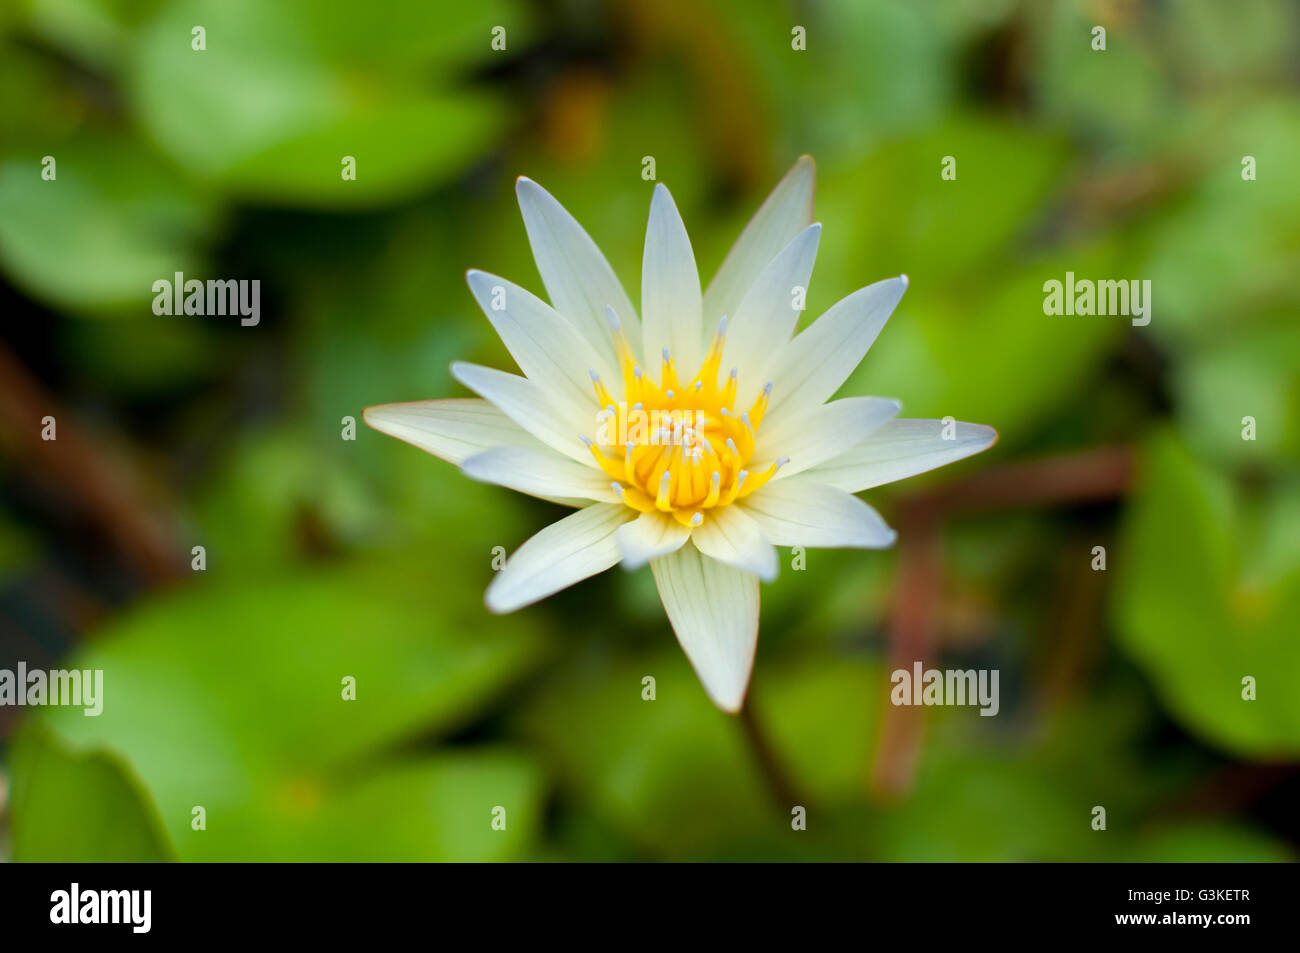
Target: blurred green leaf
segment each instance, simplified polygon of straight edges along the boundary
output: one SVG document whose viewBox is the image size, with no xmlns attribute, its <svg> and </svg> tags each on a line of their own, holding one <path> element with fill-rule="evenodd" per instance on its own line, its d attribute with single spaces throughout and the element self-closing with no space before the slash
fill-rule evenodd
<svg viewBox="0 0 1300 953">
<path fill-rule="evenodd" d="M 271 5 L 253 0 L 181 0 L 169 7 L 145 29 L 130 83 L 131 96 L 146 128 L 170 154 L 197 176 L 211 180 L 239 196 L 271 204 L 330 208 L 386 203 L 453 175 L 476 156 L 503 125 L 507 110 L 499 99 L 475 92 L 450 90 L 447 74 L 465 65 L 473 37 L 481 60 L 491 57 L 492 26 L 507 25 L 508 51 L 526 40 L 528 25 L 521 8 L 507 1 L 471 6 L 460 12 L 431 7 L 410 7 L 387 0 L 357 6 L 345 0 L 299 0 Z M 206 30 L 205 50 L 191 49 L 191 29 L 200 25 Z M 344 156 L 356 158 L 356 180 L 342 179 Z"/>
<path fill-rule="evenodd" d="M 1064 0 L 1030 7 L 1029 21 L 1034 31 L 1034 47 L 1038 52 L 1031 65 L 1035 75 L 1038 106 L 1048 115 L 1089 136 L 1111 141 L 1122 140 L 1126 149 L 1142 153 L 1161 141 L 1170 115 L 1166 106 L 1169 80 L 1156 53 L 1142 39 L 1140 18 L 1132 12 L 1104 17 L 1081 0 Z M 1101 26 L 1105 31 L 1105 50 L 1094 49 L 1094 28 Z"/>
<path fill-rule="evenodd" d="M 82 61 L 92 64 L 98 69 L 116 72 L 130 51 L 135 31 L 165 5 L 169 0 L 18 0 L 17 7 L 22 11 L 27 29 Z"/>
<path fill-rule="evenodd" d="M 1300 289 L 1294 279 L 1294 264 L 1300 254 L 1300 195 L 1286 171 L 1300 150 L 1300 110 L 1294 101 L 1264 96 L 1243 107 L 1233 103 L 1229 116 L 1197 141 L 1198 163 L 1204 169 L 1183 200 L 1157 212 L 1150 230 L 1150 259 L 1143 270 L 1152 279 L 1156 310 L 1149 330 L 1160 339 L 1171 342 L 1203 341 L 1213 349 L 1260 318 L 1270 321 L 1282 310 L 1290 321 L 1300 298 Z M 1243 157 L 1255 158 L 1255 180 L 1242 179 Z"/>
<path fill-rule="evenodd" d="M 465 849 L 472 859 L 519 851 L 527 840 L 507 836 L 491 843 L 490 810 L 497 803 L 511 808 L 525 834 L 538 811 L 541 777 L 527 757 L 476 749 L 460 755 L 381 754 L 431 733 L 443 734 L 466 724 L 538 658 L 542 643 L 524 616 L 498 621 L 483 609 L 479 591 L 430 585 L 431 575 L 418 564 L 396 563 L 223 585 L 215 581 L 154 603 L 122 619 L 75 663 L 104 670 L 104 714 L 83 718 L 80 711 L 52 710 L 49 721 L 70 743 L 108 747 L 130 761 L 151 791 L 183 858 L 327 859 L 335 854 L 409 858 L 422 851 Z M 367 837 L 382 802 L 410 823 L 404 840 L 393 836 L 371 842 Z M 191 807 L 207 808 L 208 830 L 191 832 Z M 356 701 L 343 699 L 343 678 L 355 678 Z M 450 792 L 441 806 L 424 800 L 438 791 Z"/>
<path fill-rule="evenodd" d="M 1192 863 L 1295 862 L 1295 853 L 1286 844 L 1246 825 L 1225 821 L 1204 820 L 1167 826 L 1143 833 L 1123 860 L 1138 863 Z"/>
<path fill-rule="evenodd" d="M 707 856 L 734 849 L 752 839 L 782 836 L 790 831 L 789 808 L 776 809 L 744 741 L 740 722 L 712 707 L 681 652 L 676 647 L 640 661 L 623 660 L 571 671 L 551 685 L 525 717 L 524 730 L 538 738 L 554 757 L 574 794 L 624 835 L 659 857 Z M 843 802 L 861 788 L 885 681 L 876 667 L 855 660 L 809 661 L 785 666 L 760 652 L 753 699 L 775 749 L 812 801 Z M 656 678 L 656 699 L 642 700 L 642 677 Z M 818 839 L 792 849 L 826 845 Z"/>
<path fill-rule="evenodd" d="M 1296 488 L 1258 500 L 1259 517 L 1252 520 L 1249 509 L 1235 505 L 1227 482 L 1202 466 L 1169 434 L 1155 436 L 1144 453 L 1140 486 L 1126 519 L 1119 553 L 1108 569 L 1117 576 L 1116 619 L 1123 648 L 1145 669 L 1170 712 L 1189 729 L 1214 744 L 1251 757 L 1284 757 L 1300 751 L 1300 698 L 1289 688 L 1300 680 L 1300 654 L 1296 650 L 1300 621 L 1300 554 L 1293 545 L 1284 550 L 1259 545 L 1267 536 L 1258 527 L 1289 526 L 1285 534 L 1296 537 Z M 1248 572 L 1263 551 L 1283 556 L 1273 560 L 1265 577 Z M 1243 700 L 1243 678 L 1255 679 L 1257 698 Z"/>
<path fill-rule="evenodd" d="M 60 741 L 41 721 L 30 721 L 18 735 L 11 753 L 14 781 L 12 808 L 13 860 L 19 862 L 153 862 L 175 860 L 175 851 L 161 824 L 154 805 L 133 772 L 122 760 L 105 750 L 78 751 Z"/>
<path fill-rule="evenodd" d="M 522 752 L 483 746 L 466 750 L 407 757 L 371 767 L 363 773 L 325 779 L 299 776 L 260 779 L 240 796 L 248 800 L 225 800 L 209 808 L 206 831 L 185 829 L 175 833 L 182 858 L 188 861 L 224 861 L 252 859 L 279 862 L 482 862 L 516 860 L 526 857 L 539 833 L 544 781 L 533 760 Z M 497 830 L 492 827 L 495 808 L 504 808 L 505 829 Z"/>
<path fill-rule="evenodd" d="M 814 303 L 810 301 L 809 319 L 839 298 L 870 282 L 902 273 L 908 274 L 915 286 L 935 288 L 973 271 L 987 288 L 990 277 L 1000 276 L 1020 255 L 1005 255 L 1011 242 L 1025 240 L 1065 171 L 1068 152 L 1064 139 L 999 117 L 967 114 L 877 149 L 863 160 L 822 164 L 814 217 L 826 225 L 813 282 Z M 956 178 L 945 180 L 941 176 L 945 156 L 955 159 Z"/>
<path fill-rule="evenodd" d="M 988 862 L 1079 859 L 1087 854 L 1090 806 L 1077 796 L 1073 804 L 1040 768 L 1010 754 L 986 746 L 962 750 L 949 747 L 929 751 L 915 790 L 883 819 L 881 860 Z"/>
<path fill-rule="evenodd" d="M 1113 248 L 1100 246 L 1058 252 L 1029 266 L 1007 271 L 978 298 L 964 285 L 942 288 L 925 287 L 917 278 L 867 356 L 842 389 L 842 394 L 867 393 L 902 399 L 906 417 L 953 417 L 995 427 L 1007 442 L 1019 442 L 1071 398 L 1104 356 L 1108 344 L 1122 334 L 1130 319 L 1120 316 L 1069 317 L 1043 314 L 1044 282 L 1073 270 L 1080 276 L 1109 274 L 1116 258 Z"/>
<path fill-rule="evenodd" d="M 182 182 L 168 166 L 129 140 L 92 138 L 68 143 L 53 150 L 58 178 L 43 180 L 41 155 L 8 158 L 0 164 L 0 264 L 19 286 L 40 300 L 71 311 L 127 311 L 147 315 L 154 282 L 180 272 L 202 271 L 202 244 L 215 228 L 216 214 L 213 205 Z"/>
<path fill-rule="evenodd" d="M 340 451 L 322 434 L 317 440 L 297 428 L 246 433 L 198 498 L 197 513 L 209 562 L 208 569 L 217 576 L 257 575 L 364 541 L 378 532 L 384 514 L 357 474 L 342 464 L 347 451 L 365 440 L 366 453 L 377 441 L 361 422 L 359 409 L 354 411 L 358 442 L 340 440 L 343 427 L 341 417 L 333 434 Z M 431 457 L 421 461 L 428 470 L 440 464 Z"/>
<path fill-rule="evenodd" d="M 1179 394 L 1179 425 L 1189 444 L 1208 458 L 1223 463 L 1264 463 L 1282 466 L 1300 460 L 1300 326 L 1290 317 L 1267 324 L 1255 323 L 1226 332 L 1223 339 L 1192 346 L 1175 368 L 1175 381 Z M 1246 416 L 1255 419 L 1253 440 L 1242 439 Z"/>
</svg>

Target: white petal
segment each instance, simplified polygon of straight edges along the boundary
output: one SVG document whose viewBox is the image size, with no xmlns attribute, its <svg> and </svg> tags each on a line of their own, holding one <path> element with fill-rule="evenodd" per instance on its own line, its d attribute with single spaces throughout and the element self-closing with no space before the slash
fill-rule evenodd
<svg viewBox="0 0 1300 953">
<path fill-rule="evenodd" d="M 776 545 L 827 548 L 885 548 L 893 544 L 897 535 L 871 506 L 843 490 L 817 482 L 808 473 L 791 479 L 770 482 L 740 502 L 765 537 Z"/>
<path fill-rule="evenodd" d="M 387 404 L 365 408 L 362 418 L 370 427 L 404 441 L 456 465 L 473 455 L 500 445 L 541 448 L 545 446 L 488 401 L 476 398 L 461 398 Z"/>
<path fill-rule="evenodd" d="M 641 514 L 638 518 L 619 527 L 616 538 L 625 568 L 630 570 L 639 568 L 653 559 L 670 554 L 680 548 L 690 536 L 690 531 L 670 515 L 655 511 Z"/>
<path fill-rule="evenodd" d="M 613 503 L 622 502 L 614 491 L 608 478 L 599 470 L 576 462 L 546 447 L 504 447 L 496 447 L 468 458 L 462 465 L 463 472 L 471 478 L 546 499 L 576 499 Z"/>
<path fill-rule="evenodd" d="M 726 257 L 705 294 L 704 317 L 710 328 L 724 315 L 733 315 L 764 267 L 801 231 L 812 223 L 815 168 L 812 158 L 806 155 L 800 158 L 769 195 L 746 226 Z"/>
<path fill-rule="evenodd" d="M 700 552 L 718 561 L 756 575 L 769 582 L 777 576 L 777 561 L 775 549 L 763 536 L 755 522 L 735 505 L 707 510 L 703 524 L 691 530 L 691 540 Z"/>
<path fill-rule="evenodd" d="M 611 567 L 619 561 L 620 556 L 614 533 L 635 512 L 620 504 L 593 504 L 550 525 L 529 539 L 512 555 L 487 589 L 486 604 L 495 613 L 506 613 L 530 604 Z"/>
<path fill-rule="evenodd" d="M 759 582 L 756 576 L 722 564 L 703 556 L 692 547 L 684 547 L 671 555 L 652 560 L 651 566 L 665 610 L 679 642 L 712 701 L 725 712 L 735 713 L 742 707 L 752 669 L 758 632 L 759 606 Z"/>
<path fill-rule="evenodd" d="M 590 415 L 562 399 L 555 398 L 532 381 L 503 371 L 463 362 L 454 362 L 451 367 L 453 377 L 494 404 L 512 420 L 539 440 L 584 465 L 597 466 L 591 454 L 578 437 L 590 433 L 595 429 L 595 401 Z"/>
<path fill-rule="evenodd" d="M 944 421 L 934 419 L 898 419 L 887 424 L 858 445 L 809 472 L 808 476 L 852 493 L 889 483 L 931 470 L 987 449 L 997 440 L 997 433 L 992 427 L 956 421 L 951 441 L 943 439 Z"/>
<path fill-rule="evenodd" d="M 690 380 L 700 367 L 702 346 L 701 295 L 697 268 L 688 235 L 679 213 L 667 188 L 661 184 L 654 188 L 644 248 L 642 286 L 642 334 L 644 360 L 652 366 L 656 366 L 663 348 L 668 348 L 674 360 L 678 375 L 684 381 Z"/>
<path fill-rule="evenodd" d="M 551 393 L 564 395 L 573 402 L 595 405 L 590 371 L 597 370 L 611 387 L 620 387 L 622 377 L 613 373 L 617 365 L 600 355 L 575 327 L 544 302 L 525 289 L 503 278 L 477 270 L 467 272 L 468 283 L 481 308 L 526 377 Z"/>
<path fill-rule="evenodd" d="M 783 347 L 773 359 L 767 377 L 774 382 L 774 390 L 767 413 L 770 422 L 783 415 L 823 403 L 835 393 L 861 361 L 896 306 L 907 286 L 907 280 L 901 277 L 877 282 L 853 293 L 834 305 L 810 326 Z"/>
<path fill-rule="evenodd" d="M 728 321 L 726 346 L 724 354 L 724 370 L 734 366 L 739 370 L 741 387 L 737 407 L 749 407 L 766 380 L 765 371 L 769 357 L 791 338 L 799 317 L 794 288 L 807 291 L 818 247 L 821 225 L 815 224 L 801 232 L 762 270 Z"/>
<path fill-rule="evenodd" d="M 774 481 L 784 479 L 811 468 L 842 453 L 844 449 L 860 443 L 900 413 L 901 405 L 897 400 L 874 397 L 851 397 L 816 406 L 805 412 L 788 414 L 771 425 L 763 424 L 758 430 L 753 459 L 760 461 L 769 461 L 783 457 L 789 458 L 774 477 Z"/>
<path fill-rule="evenodd" d="M 605 316 L 605 306 L 612 306 L 620 316 L 633 348 L 640 344 L 639 322 L 631 302 L 604 255 L 580 224 L 544 189 L 525 176 L 517 181 L 517 195 L 528 236 L 543 283 L 555 309 L 574 324 L 612 365 L 616 365 L 616 357 Z"/>
</svg>

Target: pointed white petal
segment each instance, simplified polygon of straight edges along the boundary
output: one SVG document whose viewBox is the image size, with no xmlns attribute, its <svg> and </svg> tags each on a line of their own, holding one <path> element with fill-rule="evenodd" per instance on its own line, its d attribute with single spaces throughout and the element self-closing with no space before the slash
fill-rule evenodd
<svg viewBox="0 0 1300 953">
<path fill-rule="evenodd" d="M 735 367 L 740 371 L 741 390 L 736 406 L 743 408 L 750 406 L 766 378 L 764 372 L 770 356 L 791 339 L 800 314 L 796 307 L 802 297 L 796 298 L 795 288 L 807 291 L 818 247 L 821 225 L 815 224 L 801 232 L 762 270 L 728 321 L 726 346 L 724 354 L 724 370 Z"/>
<path fill-rule="evenodd" d="M 694 376 L 700 365 L 702 346 L 701 295 L 697 268 L 688 235 L 676 206 L 667 188 L 661 184 L 654 188 L 644 248 L 642 286 L 642 333 L 644 361 L 655 367 L 662 350 L 668 348 L 674 360 L 679 377 L 685 382 Z"/>
<path fill-rule="evenodd" d="M 612 503 L 622 502 L 607 477 L 598 469 L 578 463 L 547 447 L 504 447 L 496 447 L 468 458 L 462 465 L 463 472 L 473 479 L 501 486 L 545 499 L 576 499 Z"/>
<path fill-rule="evenodd" d="M 460 398 L 386 404 L 365 408 L 362 419 L 374 429 L 399 439 L 459 466 L 466 458 L 490 448 L 503 445 L 542 448 L 543 444 L 513 421 L 489 401 L 476 398 Z"/>
<path fill-rule="evenodd" d="M 575 327 L 539 298 L 521 287 L 503 278 L 478 270 L 469 270 L 466 280 L 480 306 L 525 376 L 552 394 L 563 394 L 572 402 L 595 405 L 590 372 L 595 369 L 611 387 L 620 387 L 621 377 L 613 372 L 617 365 L 600 355 Z"/>
<path fill-rule="evenodd" d="M 852 493 L 889 483 L 922 473 L 975 454 L 991 446 L 998 437 L 993 427 L 956 421 L 951 441 L 944 439 L 944 421 L 935 419 L 898 419 L 886 424 L 860 444 L 808 472 L 809 477 Z"/>
<path fill-rule="evenodd" d="M 574 324 L 611 364 L 616 365 L 616 357 L 605 316 L 605 306 L 612 306 L 620 316 L 633 348 L 640 344 L 639 322 L 631 302 L 604 255 L 580 224 L 544 189 L 526 177 L 519 177 L 516 190 L 526 229 L 541 278 L 555 309 Z"/>
<path fill-rule="evenodd" d="M 877 282 L 853 293 L 834 305 L 810 326 L 782 347 L 769 366 L 768 379 L 774 381 L 774 389 L 766 419 L 773 422 L 783 415 L 823 403 L 835 393 L 861 361 L 901 298 L 907 286 L 907 280 L 901 277 Z"/>
<path fill-rule="evenodd" d="M 812 158 L 806 155 L 801 157 L 770 194 L 744 229 L 717 272 L 706 293 L 704 303 L 705 320 L 710 328 L 724 315 L 733 315 L 762 270 L 798 233 L 812 223 L 815 168 Z"/>
<path fill-rule="evenodd" d="M 579 510 L 542 530 L 527 541 L 512 555 L 486 590 L 486 605 L 495 613 L 506 613 L 530 604 L 613 566 L 621 557 L 614 537 L 617 528 L 635 513 L 624 505 L 598 503 Z"/>
<path fill-rule="evenodd" d="M 809 469 L 842 453 L 844 449 L 860 443 L 900 413 L 901 405 L 897 400 L 874 397 L 851 397 L 816 406 L 802 413 L 792 413 L 778 419 L 775 424 L 759 426 L 753 458 L 759 461 L 769 461 L 787 456 L 789 461 L 779 469 L 773 480 L 782 480 Z"/>
<path fill-rule="evenodd" d="M 656 511 L 641 514 L 638 518 L 619 527 L 616 538 L 625 568 L 631 570 L 639 568 L 651 560 L 671 553 L 682 547 L 690 535 L 690 531 L 669 514 Z"/>
<path fill-rule="evenodd" d="M 653 560 L 651 566 L 665 610 L 678 640 L 710 698 L 723 711 L 735 713 L 742 707 L 752 669 L 758 632 L 759 608 L 759 582 L 756 576 L 713 561 L 687 545 L 670 555 Z"/>
<path fill-rule="evenodd" d="M 702 525 L 691 530 L 691 540 L 700 552 L 718 561 L 756 575 L 769 582 L 777 576 L 777 561 L 775 549 L 763 536 L 755 522 L 735 505 L 708 510 Z"/>
<path fill-rule="evenodd" d="M 824 548 L 886 548 L 894 543 L 897 535 L 871 506 L 843 490 L 816 482 L 808 473 L 785 480 L 770 482 L 740 502 L 765 537 L 776 545 Z"/>
<path fill-rule="evenodd" d="M 582 464 L 596 467 L 592 454 L 579 439 L 579 434 L 593 433 L 595 426 L 595 400 L 590 415 L 570 403 L 555 397 L 525 378 L 495 369 L 457 361 L 451 368 L 453 377 L 495 405 L 513 421 L 540 441 Z"/>
</svg>

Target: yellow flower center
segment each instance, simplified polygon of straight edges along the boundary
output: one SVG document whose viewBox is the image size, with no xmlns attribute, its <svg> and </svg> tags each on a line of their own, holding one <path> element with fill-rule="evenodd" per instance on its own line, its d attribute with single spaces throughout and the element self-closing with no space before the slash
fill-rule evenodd
<svg viewBox="0 0 1300 953">
<path fill-rule="evenodd" d="M 654 384 L 636 363 L 623 331 L 611 311 L 610 319 L 624 383 L 625 400 L 617 402 L 594 370 L 591 375 L 600 407 L 593 440 L 586 440 L 598 464 L 611 478 L 613 487 L 626 505 L 640 512 L 663 511 L 688 527 L 701 526 L 707 510 L 727 505 L 753 492 L 767 482 L 785 461 L 778 460 L 757 473 L 746 470 L 754 450 L 755 432 L 761 423 L 772 389 L 768 383 L 747 412 L 736 413 L 738 374 L 734 368 L 719 388 L 718 377 L 725 336 L 725 317 L 720 324 L 699 373 L 685 385 L 679 381 L 671 355 L 665 347 L 659 385 Z"/>
</svg>

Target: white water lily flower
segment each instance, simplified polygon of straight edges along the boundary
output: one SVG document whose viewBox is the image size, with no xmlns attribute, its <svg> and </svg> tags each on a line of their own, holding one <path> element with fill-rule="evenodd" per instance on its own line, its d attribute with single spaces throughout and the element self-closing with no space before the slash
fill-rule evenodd
<svg viewBox="0 0 1300 953">
<path fill-rule="evenodd" d="M 812 222 L 814 163 L 805 155 L 781 181 L 748 224 L 703 294 L 687 230 L 666 187 L 654 187 L 644 250 L 640 317 L 596 243 L 550 194 L 528 178 L 519 178 L 516 191 L 530 242 L 551 305 L 503 278 L 470 270 L 467 283 L 524 376 L 466 363 L 452 364 L 453 376 L 481 397 L 371 406 L 363 415 L 369 425 L 451 462 L 475 478 L 578 509 L 536 534 L 514 553 L 487 589 L 486 606 L 500 614 L 518 609 L 620 563 L 629 569 L 649 564 L 673 630 L 712 701 L 724 711 L 737 712 L 743 703 L 754 659 L 759 621 L 759 582 L 777 576 L 776 546 L 885 548 L 897 535 L 856 493 L 964 458 L 991 446 L 997 434 L 986 425 L 898 419 L 899 402 L 875 397 L 849 397 L 828 402 L 864 356 L 908 286 L 905 275 L 874 283 L 842 299 L 797 336 L 796 290 L 808 288 L 821 228 Z"/>
</svg>

